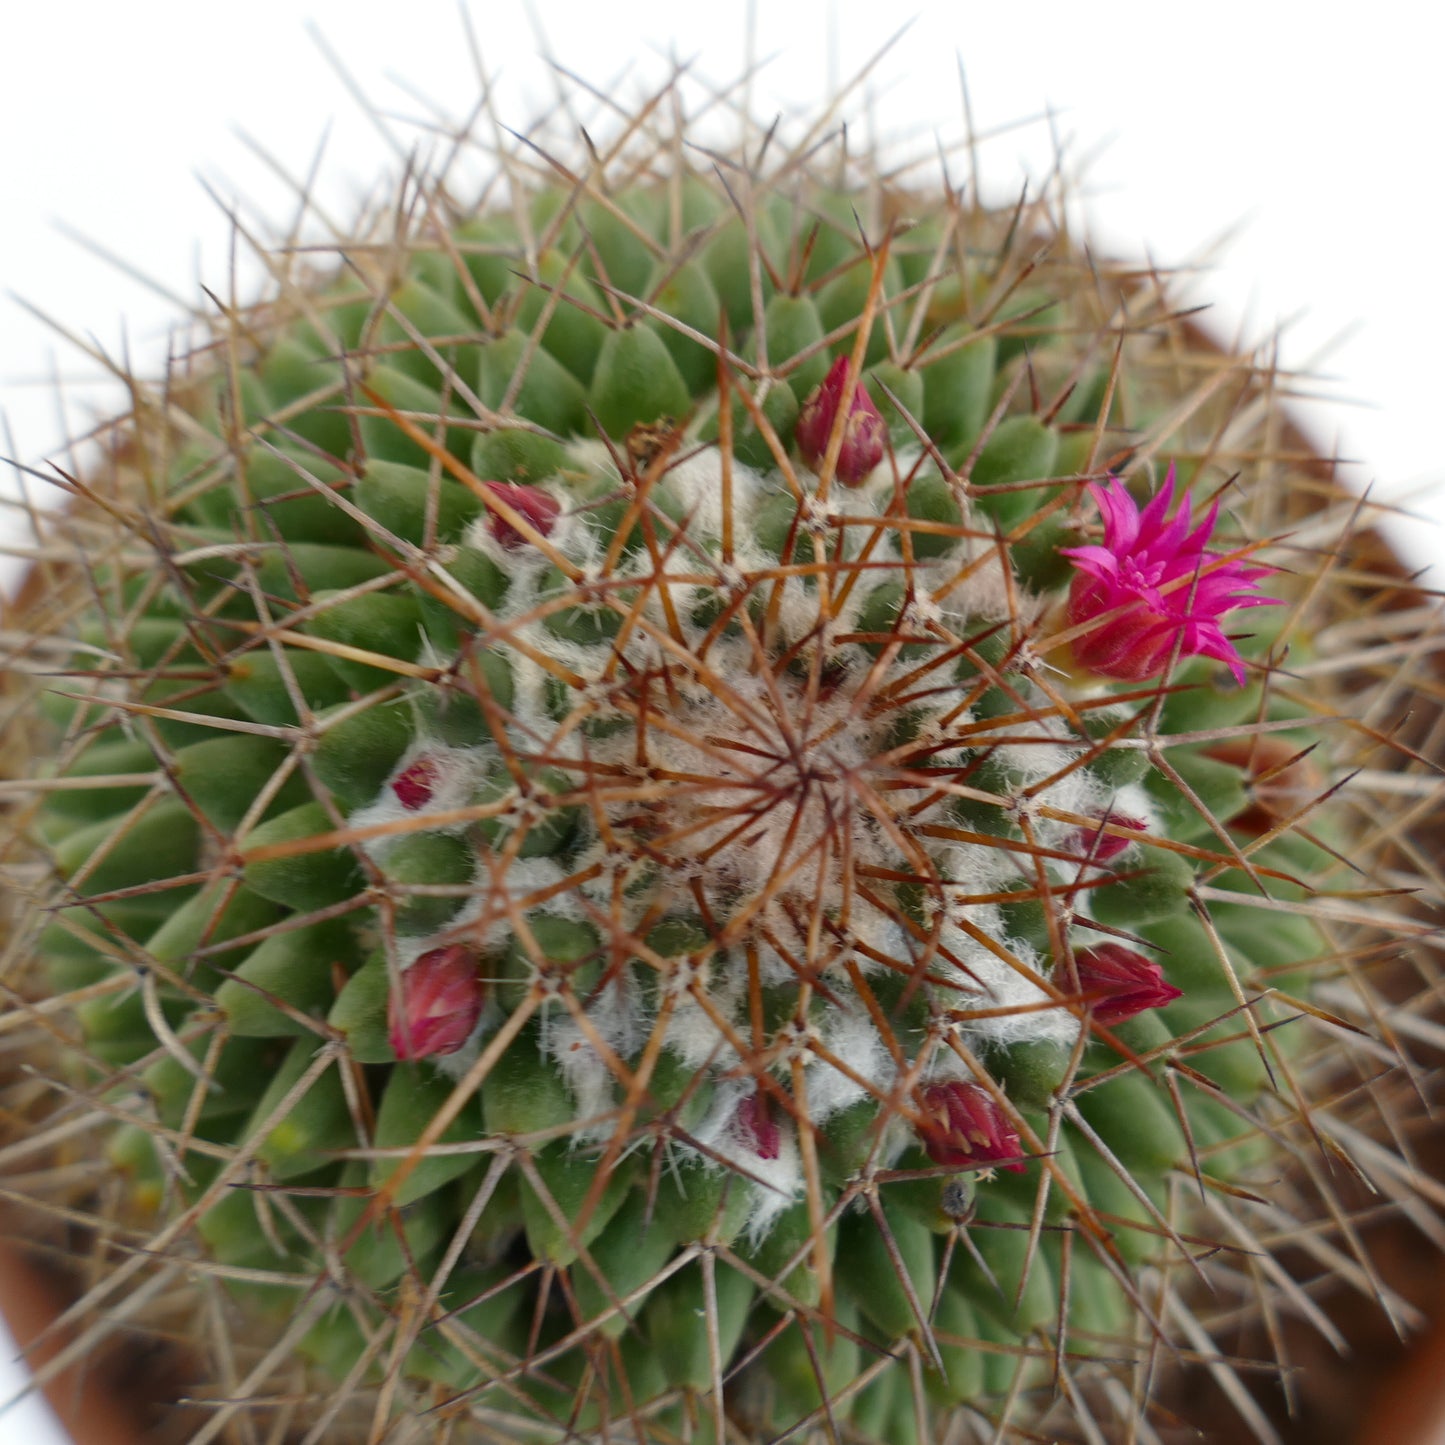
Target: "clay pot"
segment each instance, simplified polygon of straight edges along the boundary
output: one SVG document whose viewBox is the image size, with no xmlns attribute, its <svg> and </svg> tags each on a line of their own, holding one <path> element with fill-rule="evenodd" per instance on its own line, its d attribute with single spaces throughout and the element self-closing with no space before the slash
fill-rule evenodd
<svg viewBox="0 0 1445 1445">
<path fill-rule="evenodd" d="M 61 1424 L 76 1445 L 143 1445 L 145 1421 L 135 1403 L 136 1395 L 123 1389 L 128 1380 L 120 1350 L 108 1349 L 99 1360 L 86 1356 L 68 1365 L 46 1382 L 43 1392 Z M 45 1332 L 70 1300 L 64 1281 L 13 1249 L 0 1246 L 0 1308 L 18 1350 L 23 1352 L 30 1367 L 37 1370 L 56 1357 L 74 1337 L 74 1331 L 62 1331 L 45 1339 Z"/>
</svg>

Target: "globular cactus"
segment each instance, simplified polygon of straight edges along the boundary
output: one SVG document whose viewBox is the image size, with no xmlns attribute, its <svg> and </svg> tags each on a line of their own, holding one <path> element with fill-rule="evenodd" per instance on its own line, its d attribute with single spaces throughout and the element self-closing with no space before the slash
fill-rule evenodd
<svg viewBox="0 0 1445 1445">
<path fill-rule="evenodd" d="M 1280 415 L 1272 371 L 1208 343 L 1158 276 L 1091 257 L 1043 202 L 992 212 L 971 197 L 894 185 L 868 157 L 749 130 L 734 156 L 688 149 L 683 93 L 669 86 L 600 149 L 561 134 L 497 153 L 498 185 L 468 205 L 435 176 L 335 248 L 333 265 L 274 254 L 275 294 L 232 314 L 110 431 L 105 456 L 45 523 L 31 584 L 5 635 L 17 666 L 6 720 L 26 733 L 27 780 L 12 786 L 6 864 L 24 905 L 7 953 L 8 1113 L 31 1131 L 5 1151 L 35 1219 L 93 1228 L 104 1263 L 79 1308 L 87 1343 L 152 1319 L 206 1356 L 194 1439 L 397 1440 L 922 1441 L 1037 1428 L 1058 1439 L 1149 1438 L 1152 1392 L 1177 1350 L 1204 1361 L 1261 1439 L 1272 1429 L 1209 1332 L 1256 1314 L 1318 1316 L 1310 1270 L 1377 1291 L 1333 1171 L 1341 1161 L 1417 1210 L 1402 1147 L 1404 995 L 1371 987 L 1384 959 L 1428 933 L 1401 895 L 1431 877 L 1397 816 L 1428 809 L 1427 736 L 1405 719 L 1438 626 Z M 1283 1242 L 1305 1252 L 1302 1284 L 1274 1258 Z"/>
</svg>

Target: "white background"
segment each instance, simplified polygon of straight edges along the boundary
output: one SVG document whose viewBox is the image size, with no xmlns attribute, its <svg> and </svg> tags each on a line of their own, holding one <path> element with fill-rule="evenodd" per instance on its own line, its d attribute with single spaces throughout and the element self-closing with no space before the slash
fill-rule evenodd
<svg viewBox="0 0 1445 1445">
<path fill-rule="evenodd" d="M 1076 166 L 1088 161 L 1083 189 L 1100 249 L 1175 265 L 1204 260 L 1194 292 L 1212 302 L 1218 328 L 1256 341 L 1281 325 L 1284 364 L 1310 372 L 1307 420 L 1317 444 L 1358 460 L 1354 480 L 1441 518 L 1445 297 L 1441 253 L 1441 35 L 1424 31 L 1423 6 L 1213 2 L 1206 6 L 1042 0 L 988 4 L 786 0 L 760 9 L 758 54 L 775 54 L 754 89 L 758 109 L 798 108 L 854 73 L 912 13 L 917 21 L 879 65 L 872 88 L 883 134 L 960 135 L 959 63 L 966 71 L 976 127 L 985 132 L 1053 113 L 989 140 L 983 159 L 1000 188 L 1048 173 L 1056 133 Z M 313 0 L 303 8 L 279 1 L 8 4 L 0 15 L 0 285 L 106 352 L 154 367 L 181 302 L 199 304 L 199 279 L 227 291 L 230 224 L 197 177 L 227 202 L 250 198 L 263 215 L 286 217 L 287 192 L 237 135 L 239 125 L 294 175 L 306 172 L 329 126 L 319 192 L 338 214 L 398 161 L 305 29 L 308 15 L 372 99 L 391 114 L 415 119 L 424 104 L 388 79 L 400 76 L 451 116 L 466 114 L 478 90 L 457 7 L 448 0 Z M 626 101 L 676 53 L 718 83 L 733 77 L 744 60 L 742 5 L 538 0 L 539 24 L 561 62 Z M 71 431 L 120 404 L 115 391 L 92 386 L 96 365 L 9 297 L 0 296 L 0 454 L 38 464 Z M 534 29 L 512 0 L 477 0 L 469 8 L 507 119 L 522 127 L 553 92 Z M 47 1445 L 42 1425 L 17 1409 L 0 1416 L 0 1445 Z M 1441 553 L 1435 523 L 1403 527 L 1399 536 L 1421 566 Z M 158 281 L 168 300 L 66 237 L 57 222 Z M 6 1343 L 0 1338 L 0 1401 L 11 1394 Z M 55 380 L 63 382 L 67 423 L 60 422 Z M 1212 243 L 1242 226 L 1222 254 Z"/>
</svg>

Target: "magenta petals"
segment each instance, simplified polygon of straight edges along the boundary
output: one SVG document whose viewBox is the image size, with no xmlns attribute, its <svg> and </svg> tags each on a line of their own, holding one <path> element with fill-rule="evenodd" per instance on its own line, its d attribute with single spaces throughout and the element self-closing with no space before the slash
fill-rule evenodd
<svg viewBox="0 0 1445 1445">
<path fill-rule="evenodd" d="M 1254 595 L 1254 588 L 1275 570 L 1206 551 L 1218 517 L 1217 501 L 1200 524 L 1191 530 L 1190 496 L 1186 491 L 1170 516 L 1175 486 L 1172 466 L 1162 489 L 1140 510 L 1119 478 L 1110 477 L 1107 486 L 1087 486 L 1105 525 L 1103 543 L 1062 549 L 1076 569 L 1069 596 L 1067 621 L 1081 632 L 1071 643 L 1076 661 L 1089 670 L 1118 680 L 1139 681 L 1161 674 L 1175 657 L 1209 656 L 1227 665 L 1239 684 L 1245 679 L 1243 659 L 1220 625 L 1222 617 L 1237 608 L 1275 604 L 1275 599 Z"/>
</svg>

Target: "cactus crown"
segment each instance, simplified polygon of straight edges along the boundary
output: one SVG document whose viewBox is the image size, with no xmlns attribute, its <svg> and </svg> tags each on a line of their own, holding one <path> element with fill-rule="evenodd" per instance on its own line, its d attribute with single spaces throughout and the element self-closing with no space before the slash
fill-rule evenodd
<svg viewBox="0 0 1445 1445">
<path fill-rule="evenodd" d="M 14 1027 L 44 1055 L 48 1089 L 16 1083 L 15 1106 L 63 1156 L 79 1109 L 121 1182 L 38 1181 L 39 1212 L 113 1218 L 130 1246 L 87 1296 L 90 1340 L 127 1318 L 126 1288 L 199 1298 L 216 1351 L 204 1441 L 284 1399 L 318 1431 L 477 1429 L 488 1440 L 932 1440 L 943 1427 L 1146 1416 L 1156 1336 L 1202 1349 L 1209 1336 L 1185 1285 L 1205 1273 L 1236 1303 L 1279 1304 L 1273 1242 L 1338 1203 L 1311 1154 L 1321 1139 L 1368 1177 L 1403 1177 L 1366 1125 L 1392 1087 L 1315 1094 L 1338 1070 L 1341 1020 L 1382 1016 L 1367 974 L 1381 934 L 1424 935 L 1391 901 L 1410 860 L 1379 799 L 1416 792 L 1411 747 L 1390 733 L 1412 686 L 1411 637 L 1436 624 L 1360 545 L 1359 514 L 1280 422 L 1269 368 L 1210 346 L 1156 276 L 1089 257 L 1041 201 L 996 213 L 956 194 L 901 185 L 808 134 L 695 166 L 670 85 L 603 151 L 507 149 L 493 194 L 463 206 L 433 177 L 318 271 L 276 254 L 277 293 L 234 316 L 119 425 L 84 501 L 47 524 L 22 655 L 47 684 L 31 747 L 48 761 L 14 816 L 48 861 L 27 872 Z M 1219 1356 L 1211 1364 L 1258 1434 L 1270 1428 Z M 1325 1229 L 1305 1244 L 1326 1267 L 1339 1250 Z"/>
</svg>

